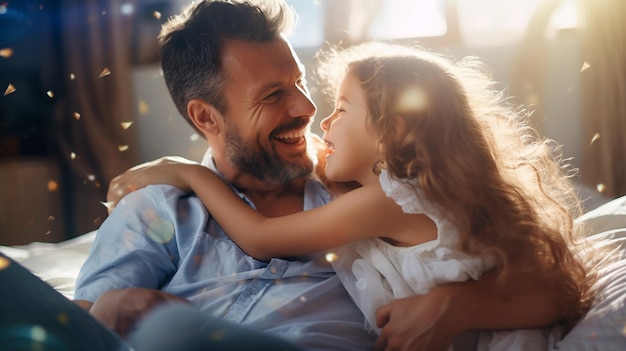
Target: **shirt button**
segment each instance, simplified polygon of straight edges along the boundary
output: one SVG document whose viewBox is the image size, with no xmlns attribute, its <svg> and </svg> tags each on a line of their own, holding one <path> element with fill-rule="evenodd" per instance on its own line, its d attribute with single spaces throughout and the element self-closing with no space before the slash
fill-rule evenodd
<svg viewBox="0 0 626 351">
<path fill-rule="evenodd" d="M 276 274 L 277 272 L 277 268 L 275 266 L 271 266 L 270 269 L 270 271 L 272 274 Z"/>
</svg>

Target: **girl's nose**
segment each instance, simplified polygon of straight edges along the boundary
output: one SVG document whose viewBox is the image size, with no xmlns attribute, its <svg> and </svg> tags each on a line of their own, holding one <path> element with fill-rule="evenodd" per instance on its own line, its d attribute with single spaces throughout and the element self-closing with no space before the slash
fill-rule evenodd
<svg viewBox="0 0 626 351">
<path fill-rule="evenodd" d="M 334 116 L 334 112 L 328 116 L 321 121 L 320 124 L 321 129 L 325 132 L 328 132 L 329 129 Z"/>
</svg>

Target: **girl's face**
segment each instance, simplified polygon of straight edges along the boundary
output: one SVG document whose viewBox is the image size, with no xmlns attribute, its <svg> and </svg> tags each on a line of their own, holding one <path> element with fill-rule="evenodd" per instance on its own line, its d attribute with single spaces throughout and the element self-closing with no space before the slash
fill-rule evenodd
<svg viewBox="0 0 626 351">
<path fill-rule="evenodd" d="M 377 176 L 372 172 L 372 165 L 383 157 L 380 152 L 379 137 L 367 120 L 367 110 L 365 97 L 362 88 L 351 74 L 347 73 L 339 84 L 335 101 L 335 111 L 321 122 L 321 127 L 324 132 L 324 138 L 329 148 L 326 158 L 326 165 L 325 172 L 328 179 L 339 182 L 350 181 L 356 181 L 363 185 L 378 182 Z"/>
</svg>

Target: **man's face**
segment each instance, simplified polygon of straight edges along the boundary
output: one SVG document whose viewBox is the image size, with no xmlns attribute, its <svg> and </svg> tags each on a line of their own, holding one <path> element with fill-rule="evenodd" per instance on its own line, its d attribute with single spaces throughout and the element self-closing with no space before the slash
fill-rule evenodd
<svg viewBox="0 0 626 351">
<path fill-rule="evenodd" d="M 304 68 L 287 42 L 281 39 L 269 43 L 253 43 L 237 40 L 226 41 L 223 48 L 222 63 L 227 75 L 227 83 L 224 91 L 225 107 L 223 142 L 224 148 L 223 153 L 233 167 L 240 172 L 251 175 L 268 185 L 282 185 L 311 173 L 313 168 L 312 162 L 307 153 L 306 134 L 316 110 L 308 91 L 304 76 Z"/>
</svg>

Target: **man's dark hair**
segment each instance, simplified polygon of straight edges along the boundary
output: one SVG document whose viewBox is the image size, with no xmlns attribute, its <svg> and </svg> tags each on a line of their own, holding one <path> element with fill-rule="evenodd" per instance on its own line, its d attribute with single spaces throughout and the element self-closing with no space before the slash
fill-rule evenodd
<svg viewBox="0 0 626 351">
<path fill-rule="evenodd" d="M 222 113 L 226 113 L 223 101 L 223 90 L 227 77 L 222 69 L 220 59 L 224 40 L 243 40 L 251 42 L 270 42 L 275 40 L 282 34 L 290 31 L 294 20 L 294 15 L 290 8 L 281 0 L 263 1 L 203 0 L 190 5 L 181 14 L 171 18 L 163 27 L 159 37 L 161 48 L 161 61 L 164 77 L 171 96 L 180 114 L 195 128 L 186 111 L 187 102 L 197 97 L 208 102 Z"/>
</svg>

